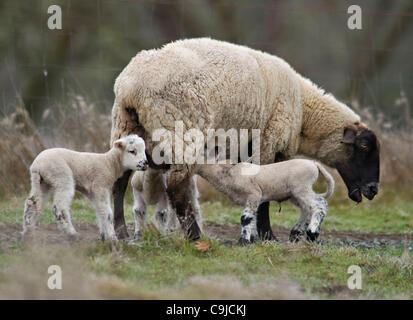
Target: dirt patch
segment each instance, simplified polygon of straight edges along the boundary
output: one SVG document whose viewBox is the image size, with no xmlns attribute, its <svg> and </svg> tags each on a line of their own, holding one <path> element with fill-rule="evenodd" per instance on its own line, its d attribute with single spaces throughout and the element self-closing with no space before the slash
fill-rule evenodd
<svg viewBox="0 0 413 320">
<path fill-rule="evenodd" d="M 329 231 L 322 231 L 318 243 L 325 245 L 347 246 L 366 249 L 406 248 L 413 251 L 413 236 L 402 234 L 391 234 L 349 231 L 339 231 L 331 230 Z M 214 223 L 204 223 L 204 233 L 210 237 L 216 239 L 225 244 L 233 245 L 237 243 L 240 235 L 240 226 L 231 224 L 221 225 Z M 36 235 L 37 239 L 41 241 L 53 243 L 66 243 L 73 240 L 61 233 L 55 224 L 41 224 L 38 228 Z M 18 242 L 21 237 L 21 225 L 10 223 L 0 223 L 0 242 Z M 79 240 L 86 241 L 100 241 L 97 225 L 89 223 L 73 223 L 80 236 Z M 273 231 L 281 243 L 288 242 L 290 230 L 282 227 L 273 227 Z M 133 234 L 133 224 L 128 225 L 129 234 Z"/>
<path fill-rule="evenodd" d="M 370 232 L 342 231 L 331 230 L 329 231 L 322 231 L 318 243 L 325 245 L 349 246 L 358 248 L 369 249 L 385 249 L 389 247 L 396 248 L 406 248 L 413 251 L 413 236 L 404 234 L 390 234 Z M 240 226 L 227 224 L 228 225 L 220 225 L 213 223 L 205 223 L 204 230 L 211 238 L 215 238 L 225 243 L 236 243 L 240 235 Z M 290 230 L 282 227 L 272 227 L 273 232 L 281 243 L 288 243 Z"/>
</svg>

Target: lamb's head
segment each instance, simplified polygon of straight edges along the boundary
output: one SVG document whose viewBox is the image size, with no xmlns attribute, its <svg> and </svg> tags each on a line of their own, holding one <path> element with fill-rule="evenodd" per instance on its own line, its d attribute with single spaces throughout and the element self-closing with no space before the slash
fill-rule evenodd
<svg viewBox="0 0 413 320">
<path fill-rule="evenodd" d="M 353 201 L 362 202 L 362 194 L 371 201 L 378 192 L 380 165 L 380 144 L 374 132 L 370 130 L 362 123 L 358 123 L 344 128 L 341 143 L 344 148 L 345 156 L 342 161 L 338 161 L 335 166 L 343 179 L 348 189 L 348 195 Z"/>
<path fill-rule="evenodd" d="M 145 143 L 143 139 L 137 135 L 129 135 L 114 141 L 114 147 L 119 149 L 122 153 L 121 157 L 123 169 L 129 170 L 128 169 L 132 170 L 145 171 L 148 167 L 148 163 L 145 152 Z"/>
</svg>

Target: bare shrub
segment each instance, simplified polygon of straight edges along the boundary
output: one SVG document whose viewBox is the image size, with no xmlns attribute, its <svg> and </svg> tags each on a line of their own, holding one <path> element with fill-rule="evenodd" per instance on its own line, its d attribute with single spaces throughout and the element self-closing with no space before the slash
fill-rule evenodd
<svg viewBox="0 0 413 320">
<path fill-rule="evenodd" d="M 28 190 L 29 184 L 29 168 L 33 160 L 42 150 L 52 147 L 65 147 L 80 151 L 103 152 L 109 150 L 110 130 L 111 124 L 110 113 L 102 115 L 97 112 L 94 104 L 87 103 L 83 97 L 73 95 L 67 105 L 46 109 L 43 114 L 42 121 L 38 126 L 33 122 L 25 108 L 20 104 L 13 113 L 0 120 L 0 196 L 20 195 Z"/>
</svg>

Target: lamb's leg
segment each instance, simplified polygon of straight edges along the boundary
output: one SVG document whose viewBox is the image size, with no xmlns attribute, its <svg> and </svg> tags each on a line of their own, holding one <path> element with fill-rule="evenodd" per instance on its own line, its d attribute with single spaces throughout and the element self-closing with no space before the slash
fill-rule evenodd
<svg viewBox="0 0 413 320">
<path fill-rule="evenodd" d="M 74 183 L 70 182 L 65 182 L 63 187 L 59 186 L 54 190 L 52 211 L 57 223 L 59 229 L 67 234 L 72 237 L 77 237 L 77 233 L 71 221 L 70 208 L 75 191 L 74 188 Z"/>
<path fill-rule="evenodd" d="M 240 244 L 248 244 L 253 242 L 258 237 L 257 226 L 257 220 L 256 213 L 258 206 L 258 201 L 248 200 L 243 210 L 241 217 L 241 223 L 242 229 L 241 236 L 240 241 L 239 239 Z"/>
<path fill-rule="evenodd" d="M 309 221 L 311 217 L 310 207 L 306 202 L 304 199 L 298 198 L 292 198 L 290 201 L 296 206 L 300 209 L 300 215 L 299 219 L 291 230 L 289 238 L 290 242 L 298 242 L 302 236 L 305 232 L 309 223 Z"/>
<path fill-rule="evenodd" d="M 143 229 L 145 221 L 146 213 L 146 206 L 145 202 L 142 197 L 137 190 L 133 189 L 134 201 L 133 207 L 133 211 L 135 223 L 134 239 L 139 239 L 142 235 L 141 230 Z"/>
<path fill-rule="evenodd" d="M 133 171 L 129 170 L 124 172 L 123 176 L 116 181 L 114 185 L 112 190 L 114 198 L 114 226 L 118 239 L 124 239 L 129 237 L 124 217 L 124 209 L 123 205 L 124 201 L 124 197 L 128 184 L 129 178 L 132 172 Z"/>
<path fill-rule="evenodd" d="M 311 208 L 311 216 L 309 224 L 306 231 L 307 235 L 307 240 L 310 241 L 316 241 L 320 233 L 320 228 L 323 221 L 327 213 L 327 206 L 328 208 L 327 202 L 324 198 L 320 196 L 316 196 L 316 198 L 313 202 Z"/>
<path fill-rule="evenodd" d="M 257 225 L 258 233 L 259 237 L 263 240 L 271 240 L 278 241 L 277 237 L 274 234 L 271 228 L 270 222 L 269 211 L 269 207 L 270 203 L 268 202 L 264 202 L 259 205 L 257 212 Z"/>
<path fill-rule="evenodd" d="M 23 237 L 32 232 L 35 228 L 38 217 L 41 215 L 44 205 L 48 200 L 50 192 L 50 188 L 43 183 L 42 185 L 40 176 L 36 177 L 32 177 L 32 189 L 29 196 L 25 202 L 23 220 Z"/>
<path fill-rule="evenodd" d="M 168 182 L 167 194 L 173 209 L 175 211 L 181 226 L 187 235 L 190 240 L 197 240 L 200 238 L 201 232 L 194 215 L 195 210 L 194 203 L 192 195 L 191 184 L 189 180 L 193 177 L 188 177 L 182 181 L 177 184 L 173 173 L 172 172 Z"/>
<path fill-rule="evenodd" d="M 108 190 L 101 190 L 99 191 L 95 191 L 91 198 L 93 206 L 95 209 L 97 216 L 99 228 L 101 239 L 103 241 L 107 240 L 112 241 L 117 241 L 115 230 L 113 224 L 113 213 L 111 209 L 110 202 L 110 196 Z"/>
<path fill-rule="evenodd" d="M 164 202 L 165 201 L 158 201 L 157 205 L 155 206 L 154 217 L 155 224 L 157 228 L 161 233 L 164 233 L 168 230 L 166 230 L 169 217 L 169 215 L 168 208 Z"/>
</svg>

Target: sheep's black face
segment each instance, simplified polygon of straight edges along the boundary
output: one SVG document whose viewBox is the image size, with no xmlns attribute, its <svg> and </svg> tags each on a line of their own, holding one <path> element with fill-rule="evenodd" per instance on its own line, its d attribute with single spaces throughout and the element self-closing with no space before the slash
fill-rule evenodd
<svg viewBox="0 0 413 320">
<path fill-rule="evenodd" d="M 344 163 L 341 163 L 336 166 L 348 189 L 348 195 L 353 201 L 360 202 L 362 201 L 362 194 L 371 201 L 378 192 L 380 164 L 380 145 L 374 132 L 365 128 L 356 130 L 353 128 L 346 128 L 344 132 L 343 143 L 347 144 L 351 155 L 348 161 Z"/>
</svg>

